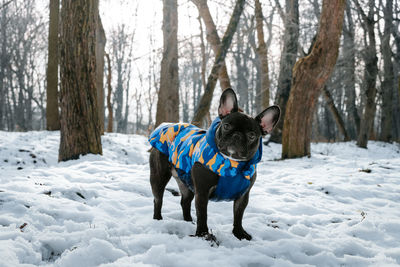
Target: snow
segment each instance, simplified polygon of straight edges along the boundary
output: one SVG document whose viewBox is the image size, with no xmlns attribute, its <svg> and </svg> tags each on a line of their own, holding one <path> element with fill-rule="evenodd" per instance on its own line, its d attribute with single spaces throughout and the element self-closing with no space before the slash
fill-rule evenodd
<svg viewBox="0 0 400 267">
<path fill-rule="evenodd" d="M 104 156 L 94 155 L 83 156 L 78 160 L 58 163 L 59 132 L 39 132 L 17 133 L 0 132 L 0 266 L 244 266 L 400 266 L 400 145 L 369 141 L 369 149 L 359 149 L 353 142 L 312 144 L 312 157 L 279 161 L 281 146 L 276 144 L 264 146 L 263 160 L 258 167 L 258 174 L 243 221 L 244 228 L 253 236 L 253 241 L 239 241 L 232 234 L 232 202 L 209 202 L 208 224 L 220 243 L 219 248 L 202 239 L 189 236 L 195 233 L 195 224 L 183 221 L 179 203 L 180 199 L 169 192 L 165 192 L 162 221 L 152 220 L 153 202 L 149 179 L 148 151 L 149 147 L 146 137 L 134 135 L 107 134 L 102 138 Z M 167 187 L 179 190 L 173 178 Z M 193 202 L 191 215 L 196 218 Z"/>
</svg>

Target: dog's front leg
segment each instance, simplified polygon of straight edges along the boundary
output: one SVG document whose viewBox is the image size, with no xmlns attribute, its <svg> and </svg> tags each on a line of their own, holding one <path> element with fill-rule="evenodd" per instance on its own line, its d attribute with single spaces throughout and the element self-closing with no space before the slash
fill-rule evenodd
<svg viewBox="0 0 400 267">
<path fill-rule="evenodd" d="M 207 217 L 208 196 L 209 195 L 204 193 L 206 192 L 196 192 L 195 197 L 195 202 L 197 218 L 197 223 L 196 236 L 204 236 L 208 234 Z"/>
<path fill-rule="evenodd" d="M 253 237 L 249 234 L 243 229 L 242 222 L 244 211 L 247 206 L 249 199 L 249 194 L 250 190 L 254 183 L 257 175 L 253 175 L 249 190 L 242 196 L 234 201 L 234 217 L 233 234 L 240 240 L 244 239 L 249 240 L 253 239 L 251 238 Z"/>
<path fill-rule="evenodd" d="M 209 197 L 210 189 L 218 184 L 218 177 L 219 176 L 207 169 L 199 163 L 195 163 L 192 169 L 192 178 L 195 190 L 195 202 L 197 219 L 197 223 L 196 236 L 208 236 L 207 215 L 207 208 Z"/>
</svg>

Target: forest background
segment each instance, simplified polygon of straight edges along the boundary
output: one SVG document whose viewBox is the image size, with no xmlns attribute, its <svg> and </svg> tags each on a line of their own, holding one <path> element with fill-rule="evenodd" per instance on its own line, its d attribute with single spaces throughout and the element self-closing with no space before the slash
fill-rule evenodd
<svg viewBox="0 0 400 267">
<path fill-rule="evenodd" d="M 350 0 L 346 3 L 338 57 L 332 73 L 320 92 L 312 117 L 311 141 L 333 142 L 359 139 L 363 121 L 371 120 L 367 139 L 386 141 L 400 141 L 400 6 L 397 0 Z M 156 124 L 156 111 L 160 88 L 161 62 L 163 55 L 163 1 L 120 1 L 100 0 L 99 12 L 105 35 L 104 52 L 109 56 L 110 62 L 104 56 L 101 90 L 105 93 L 101 97 L 100 114 L 104 114 L 104 131 L 108 128 L 111 110 L 113 114 L 112 131 L 123 133 L 149 134 Z M 267 70 L 268 85 L 262 84 L 264 70 L 259 52 L 260 40 L 258 35 L 254 1 L 246 1 L 225 60 L 229 84 L 238 94 L 240 107 L 247 113 L 254 115 L 269 105 L 279 104 L 284 112 L 290 93 L 293 66 L 297 60 L 309 54 L 316 38 L 321 14 L 322 2 L 317 0 L 261 1 L 264 37 L 267 54 Z M 46 120 L 47 105 L 46 94 L 47 83 L 46 74 L 49 55 L 49 1 L 33 0 L 1 0 L 0 8 L 0 130 L 11 131 L 49 130 Z M 177 51 L 178 55 L 178 91 L 179 121 L 191 122 L 207 84 L 207 77 L 212 69 L 216 52 L 210 39 L 210 31 L 200 7 L 206 2 L 219 36 L 222 40 L 236 1 L 194 1 L 178 1 Z M 283 118 L 271 140 L 280 142 L 283 123 Z M 214 96 L 209 118 L 216 116 L 216 101 Z M 218 84 L 214 94 L 218 95 L 227 86 Z M 110 94 L 110 107 L 107 109 L 107 94 Z M 107 78 L 111 73 L 110 88 Z M 262 97 L 267 89 L 267 98 Z M 294 105 L 303 105 L 300 101 Z"/>
</svg>

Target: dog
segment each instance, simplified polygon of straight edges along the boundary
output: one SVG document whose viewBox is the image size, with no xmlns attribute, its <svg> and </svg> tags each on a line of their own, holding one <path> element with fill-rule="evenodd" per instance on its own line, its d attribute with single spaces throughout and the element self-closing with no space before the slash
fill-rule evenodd
<svg viewBox="0 0 400 267">
<path fill-rule="evenodd" d="M 215 240 L 214 236 L 208 231 L 207 220 L 207 206 L 209 200 L 230 200 L 234 201 L 233 233 L 236 238 L 249 240 L 253 237 L 242 228 L 242 218 L 249 199 L 249 192 L 256 179 L 256 165 L 262 158 L 262 137 L 271 132 L 280 118 L 280 109 L 277 105 L 269 107 L 253 118 L 239 111 L 236 94 L 230 87 L 221 94 L 218 112 L 219 116 L 215 119 L 207 131 L 186 123 L 164 123 L 151 133 L 149 141 L 153 147 L 150 153 L 150 181 L 154 198 L 154 210 L 153 219 L 162 220 L 161 212 L 164 190 L 171 176 L 175 176 L 181 195 L 181 204 L 184 221 L 192 221 L 190 210 L 193 198 L 195 198 L 197 221 L 196 237 L 204 237 L 208 240 Z"/>
</svg>

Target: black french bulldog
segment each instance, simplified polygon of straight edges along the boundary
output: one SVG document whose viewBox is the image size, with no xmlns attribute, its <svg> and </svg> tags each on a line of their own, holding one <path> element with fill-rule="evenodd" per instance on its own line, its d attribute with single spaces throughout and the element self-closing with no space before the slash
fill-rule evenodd
<svg viewBox="0 0 400 267">
<path fill-rule="evenodd" d="M 259 149 L 261 137 L 271 132 L 278 121 L 280 116 L 280 108 L 277 106 L 272 106 L 264 110 L 254 118 L 238 111 L 237 97 L 234 91 L 230 88 L 225 90 L 221 96 L 218 112 L 221 120 L 215 132 L 215 143 L 217 148 L 224 158 L 228 158 L 242 162 L 251 160 Z M 207 207 L 210 196 L 212 196 L 219 182 L 220 176 L 198 161 L 194 163 L 191 170 L 191 182 L 193 186 L 194 192 L 179 178 L 176 168 L 170 161 L 168 156 L 158 150 L 153 148 L 150 155 L 150 179 L 154 200 L 154 214 L 152 218 L 162 220 L 161 211 L 164 191 L 166 186 L 172 175 L 176 178 L 181 194 L 181 203 L 183 215 L 185 221 L 193 221 L 190 212 L 191 206 L 191 202 L 195 196 L 195 202 L 197 218 L 197 223 L 196 236 L 205 237 L 209 240 L 215 238 L 208 232 L 207 219 Z M 239 240 L 244 239 L 251 240 L 251 235 L 246 232 L 242 226 L 242 220 L 244 211 L 248 203 L 249 197 L 249 192 L 256 179 L 256 171 L 250 179 L 250 182 L 247 190 L 239 197 L 234 200 L 234 214 L 233 233 Z"/>
</svg>

